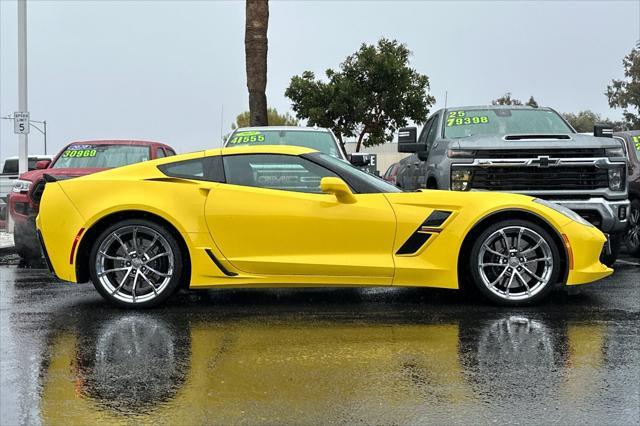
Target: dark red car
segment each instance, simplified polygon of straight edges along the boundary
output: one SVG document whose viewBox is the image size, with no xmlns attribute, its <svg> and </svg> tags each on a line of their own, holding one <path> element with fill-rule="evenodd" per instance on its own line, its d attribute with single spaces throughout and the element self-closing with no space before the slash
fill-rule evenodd
<svg viewBox="0 0 640 426">
<path fill-rule="evenodd" d="M 21 257 L 28 259 L 40 256 L 35 228 L 35 219 L 38 213 L 40 200 L 45 186 L 44 174 L 53 176 L 58 180 L 73 178 L 90 174 L 109 169 L 152 159 L 175 155 L 175 150 L 166 144 L 150 141 L 122 140 L 75 141 L 64 147 L 52 161 L 46 160 L 37 162 L 36 169 L 22 174 L 16 182 L 8 198 L 8 206 L 9 212 L 14 222 L 14 239 L 16 250 Z"/>
<path fill-rule="evenodd" d="M 627 150 L 629 163 L 628 164 L 628 191 L 630 203 L 630 209 L 628 217 L 628 226 L 625 238 L 625 243 L 630 253 L 636 257 L 640 257 L 640 130 L 618 132 L 613 135 L 620 139 L 625 143 Z"/>
<path fill-rule="evenodd" d="M 389 167 L 382 177 L 384 180 L 394 185 L 398 184 L 397 183 L 397 175 L 400 168 L 400 164 L 398 163 L 393 163 L 393 164 L 389 166 Z"/>
</svg>

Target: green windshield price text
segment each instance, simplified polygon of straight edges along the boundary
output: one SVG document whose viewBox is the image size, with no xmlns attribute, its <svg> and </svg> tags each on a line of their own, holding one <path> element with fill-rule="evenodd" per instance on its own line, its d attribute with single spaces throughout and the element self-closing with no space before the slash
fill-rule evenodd
<svg viewBox="0 0 640 426">
<path fill-rule="evenodd" d="M 459 125 L 482 124 L 486 124 L 490 121 L 488 116 L 480 116 L 470 117 L 466 116 L 465 111 L 450 111 L 447 120 L 447 127 L 459 126 Z"/>
<path fill-rule="evenodd" d="M 265 142 L 265 136 L 260 133 L 261 132 L 240 132 L 234 135 L 229 144 L 235 144 L 255 142 Z"/>
<path fill-rule="evenodd" d="M 640 136 L 633 136 L 632 139 L 635 145 L 636 150 L 640 151 Z"/>
<path fill-rule="evenodd" d="M 62 156 L 64 158 L 70 158 L 91 157 L 95 157 L 97 153 L 98 152 L 94 149 L 88 149 L 84 150 L 69 150 L 64 152 Z"/>
</svg>

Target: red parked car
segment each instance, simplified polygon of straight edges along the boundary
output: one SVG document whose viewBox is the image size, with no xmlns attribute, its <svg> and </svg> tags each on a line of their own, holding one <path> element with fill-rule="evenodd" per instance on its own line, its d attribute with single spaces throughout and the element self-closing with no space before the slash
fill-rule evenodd
<svg viewBox="0 0 640 426">
<path fill-rule="evenodd" d="M 11 193 L 8 198 L 8 203 L 9 212 L 14 222 L 14 239 L 16 250 L 23 259 L 39 258 L 40 254 L 35 225 L 35 219 L 38 213 L 40 200 L 46 183 L 44 179 L 45 174 L 52 176 L 59 180 L 73 178 L 90 174 L 109 169 L 152 159 L 175 155 L 174 149 L 167 145 L 158 142 L 129 140 L 101 140 L 74 142 L 64 147 L 52 161 L 48 160 L 38 161 L 36 169 L 22 174 L 15 182 Z"/>
<path fill-rule="evenodd" d="M 398 163 L 392 163 L 384 174 L 382 178 L 386 181 L 394 185 L 398 184 L 397 183 L 397 175 L 400 168 L 400 164 Z"/>
</svg>

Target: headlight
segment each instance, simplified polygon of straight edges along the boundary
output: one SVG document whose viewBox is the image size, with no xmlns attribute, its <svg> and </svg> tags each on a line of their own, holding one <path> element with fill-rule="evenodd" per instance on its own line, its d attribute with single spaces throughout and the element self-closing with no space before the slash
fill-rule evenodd
<svg viewBox="0 0 640 426">
<path fill-rule="evenodd" d="M 615 167 L 617 168 L 612 168 L 608 170 L 608 179 L 609 189 L 616 191 L 620 191 L 624 190 L 625 169 L 622 167 Z"/>
<path fill-rule="evenodd" d="M 31 181 L 21 180 L 16 180 L 12 189 L 12 192 L 19 193 L 24 193 L 28 192 L 32 183 Z"/>
<path fill-rule="evenodd" d="M 450 158 L 473 158 L 476 154 L 474 150 L 451 150 L 451 149 L 447 151 L 447 156 Z"/>
<path fill-rule="evenodd" d="M 472 172 L 468 169 L 452 169 L 451 174 L 451 189 L 455 191 L 465 191 L 469 190 L 470 183 Z"/>
<path fill-rule="evenodd" d="M 541 204 L 552 209 L 561 214 L 576 222 L 580 223 L 587 226 L 593 227 L 594 225 L 589 222 L 572 210 L 565 207 L 561 205 L 541 199 L 537 198 L 532 201 Z"/>
<path fill-rule="evenodd" d="M 605 155 L 610 158 L 625 158 L 626 156 L 625 150 L 621 147 L 616 147 L 618 148 L 609 148 L 605 149 Z"/>
</svg>

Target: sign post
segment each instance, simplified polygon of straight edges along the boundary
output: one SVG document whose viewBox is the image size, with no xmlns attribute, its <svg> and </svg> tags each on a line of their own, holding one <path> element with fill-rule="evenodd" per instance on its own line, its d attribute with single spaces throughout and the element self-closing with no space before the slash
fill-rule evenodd
<svg viewBox="0 0 640 426">
<path fill-rule="evenodd" d="M 22 124 L 24 127 L 24 132 L 18 132 L 18 145 L 19 167 L 19 173 L 21 174 L 28 171 L 28 131 L 29 133 L 27 94 L 27 19 L 27 9 L 26 0 L 18 0 L 17 4 L 18 32 L 18 112 L 14 117 L 14 127 L 19 122 L 17 118 L 18 114 L 22 116 Z M 22 114 L 26 114 L 26 124 L 25 118 Z"/>
<path fill-rule="evenodd" d="M 14 134 L 28 134 L 30 127 L 30 121 L 29 112 L 14 112 Z"/>
</svg>

